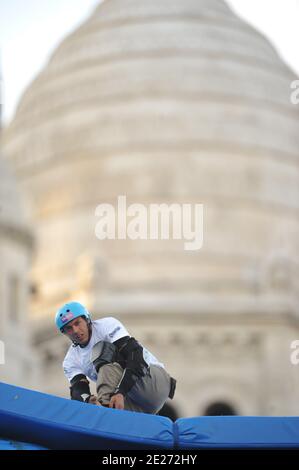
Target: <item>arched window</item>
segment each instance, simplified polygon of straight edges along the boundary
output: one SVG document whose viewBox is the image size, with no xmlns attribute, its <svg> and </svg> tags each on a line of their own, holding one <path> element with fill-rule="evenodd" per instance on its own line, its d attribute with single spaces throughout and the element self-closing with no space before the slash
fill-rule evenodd
<svg viewBox="0 0 299 470">
<path fill-rule="evenodd" d="M 225 402 L 214 402 L 207 407 L 204 413 L 204 416 L 228 416 L 237 415 L 236 411 L 232 405 Z"/>
</svg>

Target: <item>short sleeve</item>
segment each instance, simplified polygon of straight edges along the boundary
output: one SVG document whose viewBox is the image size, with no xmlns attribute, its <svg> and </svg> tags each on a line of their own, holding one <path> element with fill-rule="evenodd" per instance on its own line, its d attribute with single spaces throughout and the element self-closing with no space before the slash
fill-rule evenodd
<svg viewBox="0 0 299 470">
<path fill-rule="evenodd" d="M 123 337 L 128 336 L 130 336 L 128 332 L 124 326 L 120 321 L 115 318 L 111 317 L 106 317 L 103 325 L 104 329 L 104 335 L 105 341 L 112 343 Z"/>
<path fill-rule="evenodd" d="M 69 382 L 77 375 L 79 374 L 83 374 L 85 375 L 81 368 L 80 367 L 72 357 L 68 352 L 63 362 L 63 371 Z"/>
</svg>

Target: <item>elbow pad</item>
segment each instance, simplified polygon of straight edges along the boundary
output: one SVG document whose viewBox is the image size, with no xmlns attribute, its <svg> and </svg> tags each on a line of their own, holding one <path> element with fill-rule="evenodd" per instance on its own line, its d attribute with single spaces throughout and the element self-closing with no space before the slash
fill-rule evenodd
<svg viewBox="0 0 299 470">
<path fill-rule="evenodd" d="M 104 341 L 99 341 L 99 342 L 95 344 L 92 350 L 91 359 L 91 361 L 94 365 L 97 372 L 98 373 L 100 368 L 104 365 L 107 364 L 112 363 L 115 361 L 116 357 L 116 350 L 117 350 L 116 346 L 112 343 L 111 343 Z"/>
<path fill-rule="evenodd" d="M 71 384 L 70 391 L 71 399 L 83 402 L 88 402 L 91 395 L 90 391 L 89 382 L 84 374 L 80 374 L 76 376 L 71 380 Z"/>
</svg>

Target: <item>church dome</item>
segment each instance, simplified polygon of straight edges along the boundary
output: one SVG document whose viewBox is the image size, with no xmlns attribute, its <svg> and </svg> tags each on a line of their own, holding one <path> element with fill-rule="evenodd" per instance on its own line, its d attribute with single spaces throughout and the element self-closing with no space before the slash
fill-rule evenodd
<svg viewBox="0 0 299 470">
<path fill-rule="evenodd" d="M 290 84 L 295 78 L 268 41 L 259 33 L 235 15 L 222 0 L 107 0 L 96 8 L 90 18 L 64 40 L 21 99 L 14 119 L 6 131 L 4 148 L 32 205 L 37 229 L 38 249 L 34 273 L 45 297 L 59 299 L 71 296 L 78 287 L 81 272 L 92 271 L 91 282 L 107 302 L 113 298 L 118 309 L 137 310 L 233 310 L 232 298 L 236 309 L 247 311 L 252 302 L 261 299 L 263 309 L 289 305 L 290 293 L 298 292 L 298 279 L 299 139 L 299 109 L 290 103 Z M 204 241 L 202 249 L 196 252 L 184 251 L 182 241 L 115 240 L 100 242 L 95 236 L 95 207 L 102 202 L 115 204 L 118 195 L 126 195 L 129 203 L 204 203 Z"/>
</svg>

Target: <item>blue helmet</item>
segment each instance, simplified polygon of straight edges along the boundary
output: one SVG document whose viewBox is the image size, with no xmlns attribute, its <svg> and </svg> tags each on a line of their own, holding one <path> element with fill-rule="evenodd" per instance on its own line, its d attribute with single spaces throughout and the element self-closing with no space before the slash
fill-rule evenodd
<svg viewBox="0 0 299 470">
<path fill-rule="evenodd" d="M 81 303 L 77 302 L 70 302 L 65 304 L 57 311 L 55 321 L 57 327 L 62 333 L 64 327 L 70 322 L 79 317 L 84 316 L 88 323 L 92 322 L 91 321 L 91 317 L 88 311 Z"/>
</svg>

